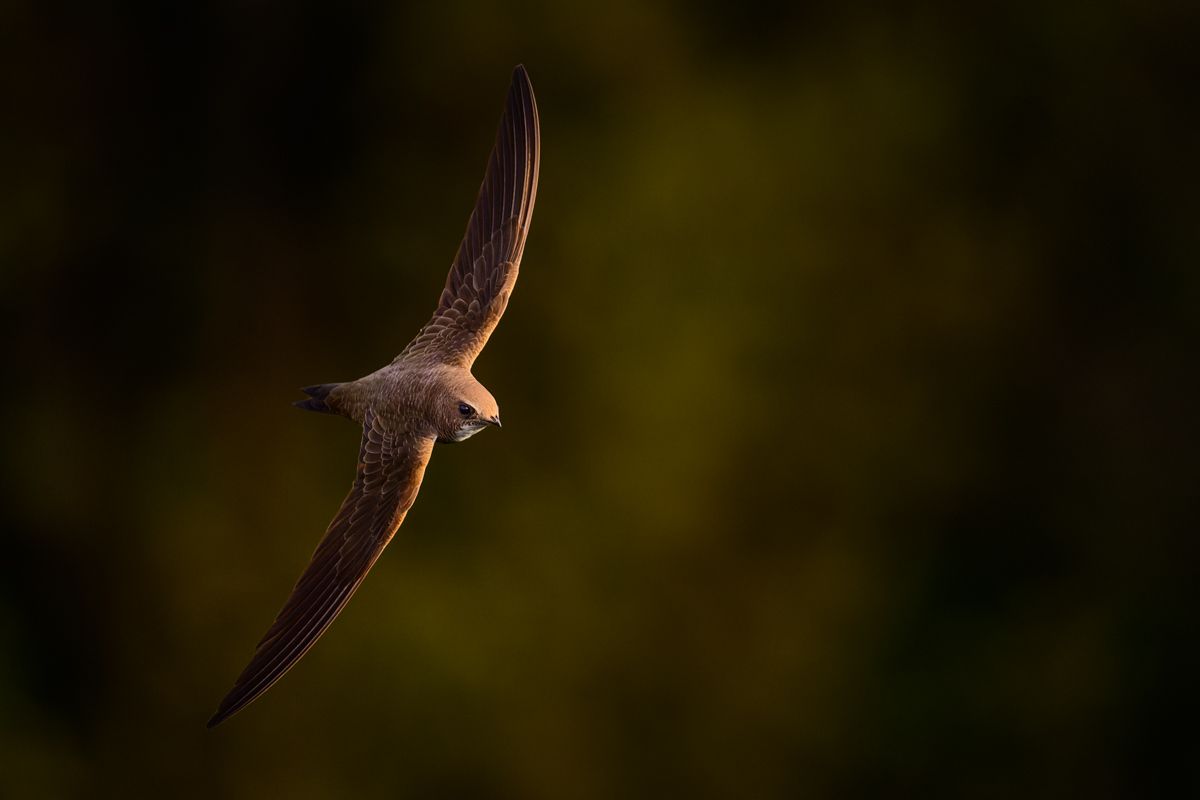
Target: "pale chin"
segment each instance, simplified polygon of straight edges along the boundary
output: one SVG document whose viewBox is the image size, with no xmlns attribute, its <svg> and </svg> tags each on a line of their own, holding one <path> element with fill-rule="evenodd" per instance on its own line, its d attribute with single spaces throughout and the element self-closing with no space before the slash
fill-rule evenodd
<svg viewBox="0 0 1200 800">
<path fill-rule="evenodd" d="M 454 442 L 462 442 L 487 427 L 487 424 L 482 422 L 470 422 L 459 428 L 452 440 Z"/>
</svg>

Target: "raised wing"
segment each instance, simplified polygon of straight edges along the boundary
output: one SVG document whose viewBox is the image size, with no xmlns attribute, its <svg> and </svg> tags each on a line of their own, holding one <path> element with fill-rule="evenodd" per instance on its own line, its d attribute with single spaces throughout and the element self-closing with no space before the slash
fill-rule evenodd
<svg viewBox="0 0 1200 800">
<path fill-rule="evenodd" d="M 540 150 L 538 113 L 530 81 L 523 66 L 515 69 L 497 136 L 475 206 L 434 315 L 396 360 L 440 362 L 469 368 L 483 348 L 504 311 L 515 283 L 536 196 Z"/>
<path fill-rule="evenodd" d="M 433 440 L 413 438 L 405 432 L 392 432 L 368 411 L 365 420 L 356 480 L 276 620 L 256 647 L 253 657 L 208 723 L 212 728 L 261 695 L 306 653 L 343 609 L 397 529 L 416 497 L 433 447 Z"/>
</svg>

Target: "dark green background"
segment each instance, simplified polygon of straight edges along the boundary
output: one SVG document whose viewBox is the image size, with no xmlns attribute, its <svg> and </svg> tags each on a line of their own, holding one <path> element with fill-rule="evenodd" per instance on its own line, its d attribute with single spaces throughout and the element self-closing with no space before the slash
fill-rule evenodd
<svg viewBox="0 0 1200 800">
<path fill-rule="evenodd" d="M 1184 781 L 1197 790 L 1195 405 L 1190 394 L 1198 319 L 1197 18 L 1193 11 L 1146 3 L 919 4 L 883 14 L 844 4 L 418 4 L 216 3 L 202 9 L 152 2 L 79 12 L 59 3 L 5 5 L 0 15 L 0 266 L 3 553 L 0 557 L 0 793 L 14 797 L 566 797 L 1143 796 Z M 537 208 L 514 302 L 475 371 L 501 402 L 505 429 L 436 451 L 415 509 L 347 612 L 302 663 L 260 701 L 212 733 L 202 727 L 289 590 L 352 479 L 358 434 L 346 421 L 291 410 L 298 385 L 355 378 L 390 360 L 430 314 L 478 187 L 513 64 L 526 63 L 540 101 L 543 151 Z"/>
</svg>

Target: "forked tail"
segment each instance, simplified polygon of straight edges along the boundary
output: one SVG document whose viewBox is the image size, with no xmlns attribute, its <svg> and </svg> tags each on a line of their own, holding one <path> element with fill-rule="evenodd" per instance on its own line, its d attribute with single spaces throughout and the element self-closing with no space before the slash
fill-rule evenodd
<svg viewBox="0 0 1200 800">
<path fill-rule="evenodd" d="M 329 383 L 304 387 L 301 391 L 308 395 L 308 399 L 296 401 L 292 404 L 299 408 L 316 412 L 333 414 L 340 413 L 327 404 L 326 400 L 331 392 L 343 384 L 339 383 Z"/>
</svg>

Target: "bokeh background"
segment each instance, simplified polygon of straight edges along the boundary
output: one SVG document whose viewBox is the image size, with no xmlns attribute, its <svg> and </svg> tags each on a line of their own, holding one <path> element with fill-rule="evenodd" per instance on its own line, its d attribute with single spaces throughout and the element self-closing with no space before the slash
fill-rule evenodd
<svg viewBox="0 0 1200 800">
<path fill-rule="evenodd" d="M 1 12 L 0 352 L 4 353 L 0 610 L 0 794 L 10 797 L 619 797 L 1136 796 L 1199 788 L 1197 733 L 1195 364 L 1198 310 L 1197 12 L 1183 3 L 920 3 L 886 13 L 845 4 L 609 3 L 130 3 L 79 10 L 57 3 L 6 3 Z M 346 613 L 301 664 L 259 702 L 211 733 L 203 725 L 284 599 L 352 479 L 358 434 L 346 421 L 291 410 L 299 385 L 359 377 L 392 358 L 430 314 L 475 197 L 513 64 L 527 64 L 540 102 L 544 152 L 537 208 L 517 293 L 475 373 L 500 399 L 506 428 L 436 452 L 416 507 Z"/>
</svg>

